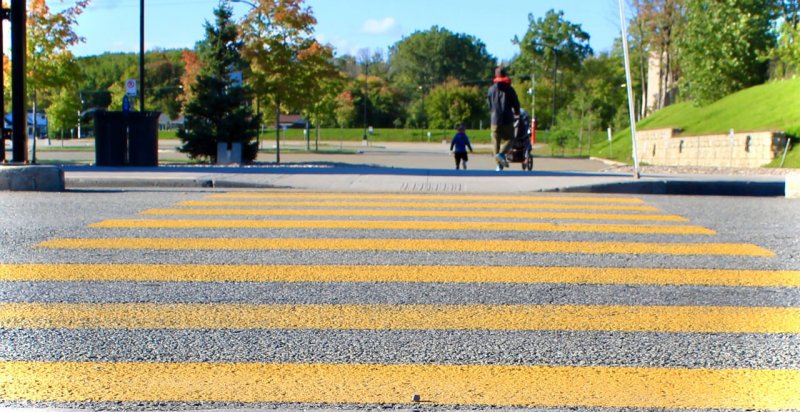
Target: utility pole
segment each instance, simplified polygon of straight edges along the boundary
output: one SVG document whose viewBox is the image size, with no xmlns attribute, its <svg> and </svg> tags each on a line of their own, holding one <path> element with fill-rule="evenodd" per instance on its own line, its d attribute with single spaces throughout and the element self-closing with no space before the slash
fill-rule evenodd
<svg viewBox="0 0 800 412">
<path fill-rule="evenodd" d="M 556 110 L 557 88 L 558 83 L 557 76 L 558 58 L 558 54 L 559 50 L 554 47 L 550 47 L 554 55 L 553 78 L 553 85 L 552 108 L 552 119 L 550 129 L 554 127 L 556 123 Z"/>
<path fill-rule="evenodd" d="M 364 123 L 363 144 L 366 146 L 368 142 L 368 131 L 367 133 L 368 123 L 367 119 L 368 111 L 368 68 L 369 62 L 368 57 L 365 52 L 365 67 L 364 96 L 363 100 L 364 104 L 364 110 L 363 115 L 364 119 Z"/>
<path fill-rule="evenodd" d="M 145 0 L 140 0 L 140 51 L 139 62 L 140 106 L 140 112 L 145 112 L 145 80 L 144 76 L 145 56 Z"/>
<path fill-rule="evenodd" d="M 12 127 L 13 155 L 13 163 L 27 163 L 27 121 L 25 88 L 26 78 L 26 50 L 27 46 L 26 27 L 26 4 L 24 0 L 12 0 L 11 5 L 11 37 L 12 73 L 12 109 L 13 123 Z"/>
<path fill-rule="evenodd" d="M 623 45 L 626 79 L 627 92 L 629 105 L 630 124 L 632 140 L 632 154 L 634 162 L 634 179 L 640 179 L 640 171 L 637 144 L 635 112 L 635 108 L 632 87 L 632 77 L 631 73 L 625 20 L 623 0 L 619 0 L 619 6 L 621 30 Z"/>
<path fill-rule="evenodd" d="M 3 70 L 0 70 L 0 112 L 3 116 L 0 116 L 0 162 L 4 162 L 6 160 L 5 149 L 6 127 L 5 129 L 4 88 L 4 75 Z M 3 33 L 3 22 L 10 19 L 10 9 L 2 8 L 0 11 L 0 61 L 3 61 L 4 38 Z"/>
</svg>

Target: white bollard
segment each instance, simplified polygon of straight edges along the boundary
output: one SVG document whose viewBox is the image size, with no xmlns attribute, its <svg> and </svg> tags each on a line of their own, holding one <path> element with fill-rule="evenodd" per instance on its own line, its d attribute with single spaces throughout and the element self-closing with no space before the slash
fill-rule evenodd
<svg viewBox="0 0 800 412">
<path fill-rule="evenodd" d="M 791 173 L 786 176 L 786 181 L 785 194 L 786 198 L 796 199 L 800 198 L 800 173 Z"/>
</svg>

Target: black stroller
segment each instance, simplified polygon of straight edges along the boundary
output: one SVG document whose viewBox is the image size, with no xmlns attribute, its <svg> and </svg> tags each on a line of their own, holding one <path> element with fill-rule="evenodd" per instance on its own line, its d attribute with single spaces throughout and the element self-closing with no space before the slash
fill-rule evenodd
<svg viewBox="0 0 800 412">
<path fill-rule="evenodd" d="M 533 159 L 532 150 L 534 134 L 532 134 L 530 117 L 526 111 L 522 110 L 519 116 L 517 116 L 514 123 L 515 133 L 510 150 L 506 155 L 508 163 L 521 163 L 523 170 L 531 171 L 533 168 Z"/>
</svg>

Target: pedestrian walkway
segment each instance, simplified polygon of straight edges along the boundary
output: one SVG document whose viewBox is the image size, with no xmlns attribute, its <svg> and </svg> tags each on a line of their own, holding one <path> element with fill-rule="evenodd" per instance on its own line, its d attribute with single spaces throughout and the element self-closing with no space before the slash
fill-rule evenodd
<svg viewBox="0 0 800 412">
<path fill-rule="evenodd" d="M 0 359 L 0 399 L 6 404 L 135 409 L 194 407 L 314 408 L 471 407 L 658 408 L 800 410 L 800 363 L 792 355 L 800 338 L 800 309 L 775 298 L 781 289 L 795 293 L 800 284 L 800 272 L 760 270 L 758 266 L 740 269 L 694 268 L 680 265 L 684 257 L 697 256 L 761 263 L 775 254 L 757 244 L 720 242 L 716 231 L 628 196 L 536 195 L 383 194 L 268 190 L 205 194 L 201 200 L 187 199 L 165 208 L 147 208 L 136 215 L 99 220 L 88 226 L 92 236 L 55 236 L 36 245 L 39 250 L 58 251 L 67 263 L 0 264 L 0 282 L 15 282 L 31 291 L 27 298 L 0 302 L 0 328 L 20 341 L 32 339 L 40 344 L 30 352 Z M 155 264 L 135 263 L 137 253 L 192 257 L 211 251 L 229 251 L 233 262 Z M 580 266 L 535 264 L 548 256 L 606 256 L 626 266 Z M 108 264 L 81 264 L 72 258 L 85 249 L 108 257 Z M 455 264 L 466 255 L 489 263 L 500 257 L 506 264 Z M 665 256 L 671 267 L 650 267 L 647 261 Z M 422 255 L 442 260 L 440 264 L 420 263 Z"/>
</svg>

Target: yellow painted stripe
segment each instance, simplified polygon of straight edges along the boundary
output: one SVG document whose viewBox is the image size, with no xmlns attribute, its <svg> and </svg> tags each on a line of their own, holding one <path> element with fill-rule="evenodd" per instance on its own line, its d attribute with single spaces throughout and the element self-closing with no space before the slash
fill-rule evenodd
<svg viewBox="0 0 800 412">
<path fill-rule="evenodd" d="M 259 192 L 232 192 L 234 193 L 213 194 L 208 198 L 224 199 L 345 199 L 400 200 L 429 200 L 484 201 L 517 202 L 560 202 L 593 203 L 642 204 L 642 199 L 628 197 L 584 197 L 578 196 L 548 195 L 531 196 L 521 195 L 456 195 L 434 194 L 380 194 L 358 193 L 351 194 L 341 193 L 311 193 Z"/>
<path fill-rule="evenodd" d="M 410 404 L 414 394 L 419 394 L 425 405 L 454 405 L 552 407 L 618 407 L 785 410 L 800 410 L 800 370 L 646 368 L 614 367 L 452 365 L 318 364 L 188 363 L 10 362 L 0 362 L 0 399 L 19 401 L 121 401 L 258 402 L 348 404 Z"/>
<path fill-rule="evenodd" d="M 200 216 L 324 216 L 328 217 L 337 216 L 372 217 L 438 217 L 461 218 L 489 218 L 496 219 L 504 217 L 495 212 L 482 210 L 365 210 L 361 209 L 343 210 L 328 209 L 324 210 L 314 209 L 205 209 L 173 208 L 171 209 L 152 209 L 141 212 L 142 215 Z M 515 219 L 560 219 L 583 220 L 602 220 L 688 222 L 686 218 L 675 215 L 659 215 L 647 214 L 593 213 L 549 212 L 535 212 L 515 211 L 511 217 Z"/>
<path fill-rule="evenodd" d="M 476 210 L 485 209 L 506 211 L 510 210 L 517 211 L 547 209 L 570 210 L 636 211 L 657 212 L 657 208 L 650 206 L 611 205 L 577 204 L 533 203 L 472 203 L 460 202 L 456 203 L 436 202 L 383 202 L 361 201 L 298 201 L 220 200 L 210 201 L 183 201 L 178 203 L 179 206 L 204 207 L 310 207 L 320 208 L 322 207 L 343 208 L 361 207 L 378 208 L 423 209 L 457 209 Z"/>
<path fill-rule="evenodd" d="M 416 239 L 329 239 L 307 238 L 67 238 L 50 240 L 39 243 L 37 247 L 67 249 L 149 249 L 172 250 L 340 250 L 456 252 L 565 253 L 592 254 L 654 254 L 677 255 L 720 255 L 773 257 L 772 252 L 752 244 L 688 243 L 605 242 L 482 240 Z"/>
<path fill-rule="evenodd" d="M 715 235 L 715 231 L 699 226 L 607 224 L 557 223 L 535 222 L 511 222 L 507 223 L 468 221 L 394 221 L 372 220 L 215 220 L 207 219 L 199 220 L 181 219 L 108 219 L 88 226 L 93 228 L 162 229 L 329 229 L 356 230 L 428 230 L 451 231 L 500 231 L 555 232 L 615 233 L 636 234 Z"/>
<path fill-rule="evenodd" d="M 208 304 L 111 304 L 0 303 L 0 328 L 132 329 L 282 329 L 433 330 L 491 330 L 524 331 L 546 330 L 711 333 L 800 333 L 800 308 L 772 307 L 660 306 L 500 305 L 289 305 Z"/>
<path fill-rule="evenodd" d="M 0 281 L 148 281 L 171 282 L 420 282 L 483 283 L 551 283 L 608 284 L 696 285 L 766 287 L 800 287 L 800 271 L 721 270 L 713 269 L 596 268 L 592 267 L 511 267 L 457 266 L 437 266 L 285 265 L 214 265 L 126 264 L 0 264 Z"/>
</svg>

